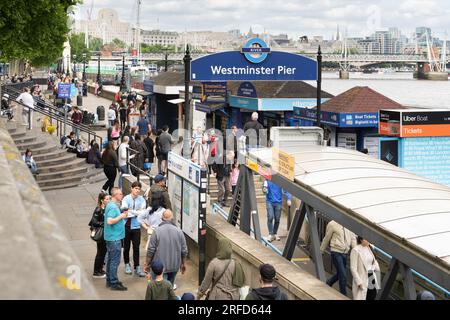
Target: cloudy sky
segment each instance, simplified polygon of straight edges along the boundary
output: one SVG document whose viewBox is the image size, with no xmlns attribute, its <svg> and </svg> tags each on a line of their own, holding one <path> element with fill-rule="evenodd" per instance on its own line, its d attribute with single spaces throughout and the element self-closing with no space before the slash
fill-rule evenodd
<svg viewBox="0 0 450 320">
<path fill-rule="evenodd" d="M 450 31 L 450 1 L 438 0 L 382 0 L 376 1 L 348 0 L 193 0 L 142 0 L 141 13 L 141 25 L 147 29 L 156 29 L 179 31 L 197 31 L 202 30 L 225 31 L 233 29 L 239 29 L 243 32 L 247 32 L 252 25 L 261 30 L 265 29 L 272 34 L 287 33 L 292 37 L 322 35 L 329 40 L 336 32 L 337 25 L 341 25 L 341 31 L 347 29 L 348 37 L 369 35 L 376 30 L 381 30 L 393 26 L 399 27 L 406 35 L 410 36 L 416 26 L 427 26 L 432 28 L 435 36 L 443 37 L 446 31 Z M 119 1 L 115 0 L 84 0 L 84 4 L 77 7 L 76 18 L 85 19 L 88 8 L 94 1 L 93 19 L 96 18 L 98 10 L 102 8 L 113 8 L 117 10 L 122 21 L 136 22 L 136 0 Z"/>
</svg>

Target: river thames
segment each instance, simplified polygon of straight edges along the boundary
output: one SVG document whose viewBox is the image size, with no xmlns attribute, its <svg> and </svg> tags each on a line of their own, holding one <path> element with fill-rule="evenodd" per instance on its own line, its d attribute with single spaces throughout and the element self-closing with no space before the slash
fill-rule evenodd
<svg viewBox="0 0 450 320">
<path fill-rule="evenodd" d="M 324 72 L 323 75 L 322 89 L 334 95 L 337 95 L 356 86 L 367 86 L 406 106 L 426 108 L 435 108 L 450 109 L 450 81 L 439 81 L 419 80 L 413 79 L 413 73 L 386 73 L 382 74 L 376 73 L 371 74 L 355 73 L 350 73 L 350 80 L 340 80 L 337 72 Z M 313 81 L 308 81 L 312 86 L 317 84 Z"/>
</svg>

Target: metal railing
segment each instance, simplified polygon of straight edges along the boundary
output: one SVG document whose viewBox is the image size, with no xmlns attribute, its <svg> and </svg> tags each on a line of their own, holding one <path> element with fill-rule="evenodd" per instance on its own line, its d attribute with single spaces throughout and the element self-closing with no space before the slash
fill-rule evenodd
<svg viewBox="0 0 450 320">
<path fill-rule="evenodd" d="M 55 120 L 56 124 L 56 131 L 58 138 L 66 134 L 66 127 L 69 126 L 87 135 L 88 141 L 90 144 L 91 136 L 96 143 L 99 139 L 100 152 L 103 147 L 103 138 L 88 127 L 87 125 L 74 123 L 72 120 L 67 118 L 67 110 L 61 110 L 42 99 L 37 100 L 39 101 L 35 101 L 35 106 L 32 110 L 49 117 L 51 125 Z M 28 84 L 22 83 L 18 86 L 10 84 L 4 86 L 2 92 L 8 94 L 9 96 L 8 100 L 16 103 L 29 110 L 29 107 L 22 103 L 17 101 L 16 100 L 21 93 L 18 87 L 26 87 L 30 85 L 30 81 Z M 31 112 L 28 112 L 28 129 L 31 129 L 32 124 L 31 121 Z"/>
<path fill-rule="evenodd" d="M 126 148 L 126 163 L 129 174 L 132 174 L 132 170 L 130 170 L 130 167 L 134 169 L 137 173 L 136 177 L 138 182 L 140 182 L 140 175 L 144 175 L 149 178 L 150 187 L 152 185 L 154 181 L 154 177 L 147 172 L 133 164 L 130 160 L 130 152 L 136 156 L 140 154 L 140 152 L 131 148 L 128 145 Z"/>
</svg>

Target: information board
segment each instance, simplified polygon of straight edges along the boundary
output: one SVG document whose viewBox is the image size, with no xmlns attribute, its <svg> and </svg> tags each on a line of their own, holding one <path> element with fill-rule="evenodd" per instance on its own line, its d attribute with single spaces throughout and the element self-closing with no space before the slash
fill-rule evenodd
<svg viewBox="0 0 450 320">
<path fill-rule="evenodd" d="M 72 86 L 70 83 L 59 83 L 58 86 L 58 98 L 63 99 L 69 99 L 71 98 L 71 94 Z"/>
<path fill-rule="evenodd" d="M 357 149 L 356 145 L 357 137 L 356 133 L 338 133 L 338 147 L 340 148 L 344 148 L 352 150 L 356 150 Z"/>
<path fill-rule="evenodd" d="M 379 158 L 379 137 L 364 137 L 364 149 L 365 147 L 368 151 L 368 155 L 377 159 Z"/>
<path fill-rule="evenodd" d="M 188 182 L 184 180 L 183 185 L 183 194 L 182 217 L 182 229 L 184 233 L 197 243 L 198 243 L 198 236 L 199 214 L 199 188 Z"/>
<path fill-rule="evenodd" d="M 402 142 L 402 166 L 403 168 L 419 175 L 430 179 L 435 182 L 450 186 L 450 137 L 428 137 L 424 138 L 405 138 Z"/>
<path fill-rule="evenodd" d="M 177 226 L 181 229 L 182 223 L 182 215 L 181 211 L 182 205 L 181 200 L 182 202 L 182 178 L 173 173 L 169 171 L 168 176 L 168 190 L 172 205 L 172 209 Z"/>
</svg>

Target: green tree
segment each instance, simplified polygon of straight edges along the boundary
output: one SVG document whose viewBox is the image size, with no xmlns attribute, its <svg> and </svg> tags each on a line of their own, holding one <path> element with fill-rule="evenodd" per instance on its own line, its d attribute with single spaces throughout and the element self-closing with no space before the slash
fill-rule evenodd
<svg viewBox="0 0 450 320">
<path fill-rule="evenodd" d="M 141 43 L 141 53 L 159 53 L 164 52 L 167 50 L 168 53 L 174 52 L 175 50 L 175 46 L 171 45 L 170 46 L 154 45 L 150 45 L 143 43 Z"/>
<path fill-rule="evenodd" d="M 85 35 L 86 34 L 83 33 L 79 34 L 72 34 L 69 39 L 69 41 L 71 49 L 72 56 L 74 55 L 76 56 L 74 60 L 73 61 L 77 63 L 81 63 L 85 60 L 86 62 L 90 60 L 91 58 L 91 54 L 90 50 L 86 47 L 85 42 Z M 85 54 L 87 58 L 83 58 L 83 54 Z"/>
<path fill-rule="evenodd" d="M 47 65 L 56 61 L 61 56 L 69 30 L 67 9 L 72 6 L 82 2 L 79 0 L 35 0 L 31 1 L 23 0 L 17 0 L 13 1 L 0 1 L 0 46 L 3 57 L 10 60 L 15 59 L 24 59 L 28 60 L 35 66 Z"/>
<path fill-rule="evenodd" d="M 103 47 L 103 43 L 102 39 L 98 38 L 90 38 L 89 41 L 89 49 L 92 51 L 101 51 Z"/>
<path fill-rule="evenodd" d="M 118 50 L 126 50 L 127 48 L 127 44 L 123 41 L 117 38 L 116 38 L 112 40 L 111 44 Z"/>
</svg>

